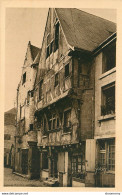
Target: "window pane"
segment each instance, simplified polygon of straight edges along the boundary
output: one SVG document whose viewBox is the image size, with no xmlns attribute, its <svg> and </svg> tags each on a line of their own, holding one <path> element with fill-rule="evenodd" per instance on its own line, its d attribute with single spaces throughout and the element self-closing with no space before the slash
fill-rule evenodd
<svg viewBox="0 0 122 195">
<path fill-rule="evenodd" d="M 108 144 L 109 149 L 108 154 L 108 159 L 109 157 L 108 161 L 109 159 L 108 164 L 109 162 L 108 166 L 109 170 L 115 170 L 115 141 L 113 140 L 111 140 Z"/>
<path fill-rule="evenodd" d="M 115 113 L 115 86 L 111 85 L 107 86 L 102 88 L 102 103 L 101 110 L 101 114 L 104 115 Z"/>
<path fill-rule="evenodd" d="M 115 67 L 116 65 L 116 47 L 115 43 L 114 43 L 110 45 L 103 50 L 103 72 L 102 70 L 103 73 Z"/>
</svg>

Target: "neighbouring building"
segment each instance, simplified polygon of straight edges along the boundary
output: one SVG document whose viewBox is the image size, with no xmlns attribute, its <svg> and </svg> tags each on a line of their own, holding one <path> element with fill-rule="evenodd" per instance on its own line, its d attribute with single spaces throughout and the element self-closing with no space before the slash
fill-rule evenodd
<svg viewBox="0 0 122 195">
<path fill-rule="evenodd" d="M 24 62 L 22 69 L 22 74 L 20 82 L 17 89 L 17 124 L 15 140 L 16 149 L 15 154 L 15 172 L 17 172 L 28 175 L 28 177 L 31 177 L 31 173 L 28 171 L 30 171 L 32 166 L 35 166 L 35 172 L 37 167 L 38 169 L 38 162 L 35 157 L 33 160 L 32 162 L 31 155 L 32 151 L 37 157 L 36 153 L 38 150 L 33 151 L 34 146 L 30 144 L 37 139 L 36 136 L 36 131 L 32 131 L 34 130 L 33 123 L 34 125 L 34 114 L 35 110 L 33 92 L 34 85 L 37 72 L 37 67 L 39 62 L 40 54 L 40 49 L 34 46 L 29 42 L 28 45 L 26 54 Z"/>
<path fill-rule="evenodd" d="M 104 42 L 96 52 L 97 53 L 98 51 L 98 53 L 95 59 L 96 66 L 95 69 L 95 129 L 94 138 L 96 141 L 96 148 L 97 152 L 96 157 L 96 185 L 101 187 L 114 187 L 115 185 L 115 131 L 115 120 L 116 116 L 115 111 L 115 105 L 116 73 L 116 33 L 115 33 Z M 99 52 L 99 49 L 101 49 L 101 52 Z"/>
<path fill-rule="evenodd" d="M 14 164 L 14 154 L 15 142 L 14 138 L 16 130 L 16 108 L 13 108 L 8 111 L 4 113 L 4 166 L 7 167 L 13 168 Z"/>
<path fill-rule="evenodd" d="M 21 167 L 19 171 L 26 174 L 31 178 L 38 177 L 43 180 L 46 185 L 53 186 L 59 185 L 60 186 L 86 187 L 101 186 L 114 186 L 114 169 L 115 165 L 114 160 L 115 150 L 115 146 L 114 142 L 115 138 L 115 67 L 116 45 L 116 25 L 112 22 L 74 8 L 49 8 L 48 15 L 40 55 L 37 63 L 30 66 L 30 68 L 33 73 L 33 84 L 30 90 L 30 82 L 25 81 L 24 88 L 22 82 L 19 85 L 17 99 L 18 110 L 17 115 L 17 124 L 22 123 L 24 117 L 24 130 L 21 135 L 21 140 L 19 133 L 22 131 L 18 127 L 18 133 L 21 144 L 16 141 L 17 146 L 16 149 L 16 158 Z M 33 94 L 28 103 L 24 103 L 24 111 L 20 109 L 23 105 L 22 100 L 26 102 L 28 90 Z M 26 109 L 34 108 L 30 115 L 26 114 Z M 28 74 L 26 65 L 22 75 L 22 79 L 25 73 Z M 26 161 L 21 159 L 23 154 L 26 155 Z M 26 172 L 22 171 L 22 167 L 26 167 Z M 34 127 L 31 129 L 26 124 L 32 125 Z M 27 92 L 23 96 L 23 90 Z M 24 113 L 22 119 L 20 113 Z M 30 119 L 33 121 L 25 122 Z M 106 178 L 106 183 L 104 178 Z"/>
</svg>

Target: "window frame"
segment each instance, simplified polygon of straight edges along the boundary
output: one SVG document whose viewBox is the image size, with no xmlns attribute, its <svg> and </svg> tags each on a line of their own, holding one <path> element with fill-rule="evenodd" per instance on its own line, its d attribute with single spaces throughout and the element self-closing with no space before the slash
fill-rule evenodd
<svg viewBox="0 0 122 195">
<path fill-rule="evenodd" d="M 77 178 L 84 179 L 85 177 L 84 172 L 83 174 L 82 163 L 83 163 L 82 160 L 82 155 L 80 154 L 76 154 L 78 155 L 72 155 L 71 162 L 71 168 L 72 176 Z M 80 164 L 80 168 L 79 170 L 79 166 Z M 80 163 L 79 161 L 80 158 Z"/>
<path fill-rule="evenodd" d="M 112 172 L 110 171 L 114 172 L 115 170 L 115 139 L 111 139 L 107 140 L 99 140 L 99 156 L 98 163 L 99 161 L 99 166 L 104 169 L 105 167 L 106 170 Z M 112 142 L 113 145 L 111 146 L 114 146 L 114 151 L 113 152 L 114 156 L 113 154 L 114 158 L 113 156 L 112 159 L 109 158 L 110 151 L 109 153 L 110 149 L 110 145 Z M 105 157 L 105 162 L 103 165 L 101 162 L 100 155 L 103 154 L 105 155 L 104 159 Z M 105 144 L 105 149 L 104 150 L 100 150 L 100 145 L 103 141 Z M 110 166 L 114 166 L 113 167 L 111 170 Z M 111 159 L 112 162 L 112 163 L 108 163 L 110 162 Z M 114 161 L 114 165 L 113 162 L 113 160 Z"/>
<path fill-rule="evenodd" d="M 32 124 L 29 125 L 29 130 L 32 131 L 34 130 L 34 125 Z"/>
<path fill-rule="evenodd" d="M 53 113 L 53 115 L 52 113 L 48 121 L 48 127 L 49 131 L 52 131 L 58 129 L 60 125 L 59 116 L 57 114 Z M 59 121 L 58 123 L 56 122 Z M 58 125 L 57 126 L 57 124 L 58 124 Z"/>
<path fill-rule="evenodd" d="M 54 52 L 56 52 L 59 48 L 59 34 L 60 30 L 59 29 L 60 29 L 60 25 L 58 19 L 54 25 L 55 32 L 54 33 Z M 57 28 L 57 24 L 58 26 L 58 30 L 55 28 Z M 57 32 L 56 33 L 56 31 L 57 31 Z"/>
<path fill-rule="evenodd" d="M 69 109 L 65 109 L 63 115 L 63 124 L 64 130 L 62 131 L 67 132 L 71 130 L 71 108 L 67 108 Z M 70 125 L 66 126 L 67 120 L 66 122 L 67 118 L 66 120 L 66 115 L 68 112 L 70 116 L 69 117 L 70 120 L 69 121 L 68 120 L 69 124 Z"/>
<path fill-rule="evenodd" d="M 116 99 L 115 94 L 115 82 L 112 83 L 105 86 L 101 87 L 101 116 L 104 116 L 110 114 L 114 114 L 115 112 L 115 97 Z M 111 90 L 111 94 L 110 96 L 110 92 Z"/>
<path fill-rule="evenodd" d="M 114 68 L 115 66 L 116 68 L 116 42 L 113 42 L 111 43 L 103 49 L 102 54 L 102 74 L 103 74 L 108 71 Z M 111 59 L 112 57 L 114 59 Z M 111 58 L 110 57 L 111 55 Z"/>
<path fill-rule="evenodd" d="M 43 81 L 42 79 L 39 83 L 39 100 L 40 102 L 43 98 Z"/>
</svg>

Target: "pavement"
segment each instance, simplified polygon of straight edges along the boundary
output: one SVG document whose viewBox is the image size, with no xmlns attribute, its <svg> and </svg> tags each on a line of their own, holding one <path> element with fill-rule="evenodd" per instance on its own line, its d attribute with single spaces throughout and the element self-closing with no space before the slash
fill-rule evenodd
<svg viewBox="0 0 122 195">
<path fill-rule="evenodd" d="M 45 187 L 45 186 L 42 181 L 37 180 L 33 179 L 35 180 L 29 180 L 26 178 L 24 178 L 20 176 L 16 175 L 12 173 L 12 169 L 8 168 L 4 168 L 4 186 L 10 186 L 17 187 L 15 186 L 22 187 Z"/>
</svg>

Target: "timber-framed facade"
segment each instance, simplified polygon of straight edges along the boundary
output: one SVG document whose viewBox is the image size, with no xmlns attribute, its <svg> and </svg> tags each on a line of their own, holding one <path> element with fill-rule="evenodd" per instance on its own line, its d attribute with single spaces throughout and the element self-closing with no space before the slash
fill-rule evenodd
<svg viewBox="0 0 122 195">
<path fill-rule="evenodd" d="M 45 185 L 52 186 L 58 186 L 62 187 L 67 186 L 96 187 L 94 186 L 105 187 L 114 187 L 115 183 L 115 148 L 115 97 L 116 47 L 116 25 L 109 21 L 87 13 L 77 9 L 49 8 L 48 15 L 43 40 L 41 50 L 37 49 L 33 50 L 35 57 L 31 63 L 31 68 L 33 72 L 33 84 L 30 89 L 25 86 L 27 95 L 30 91 L 30 100 L 28 100 L 28 107 L 32 110 L 31 114 L 27 116 L 26 121 L 32 120 L 23 124 L 24 128 L 28 122 L 29 126 L 28 131 L 21 136 L 21 143 L 17 142 L 16 147 L 16 151 L 22 152 L 23 143 L 26 143 L 25 149 L 29 149 L 26 154 L 26 166 L 24 160 L 20 159 L 20 166 L 26 168 L 26 174 L 31 178 L 37 177 L 44 181 Z M 26 81 L 26 75 L 23 71 L 22 78 L 22 86 Z M 103 178 L 107 174 L 105 183 Z M 37 59 L 36 63 L 33 61 Z M 21 167 L 19 171 L 22 172 Z"/>
</svg>

